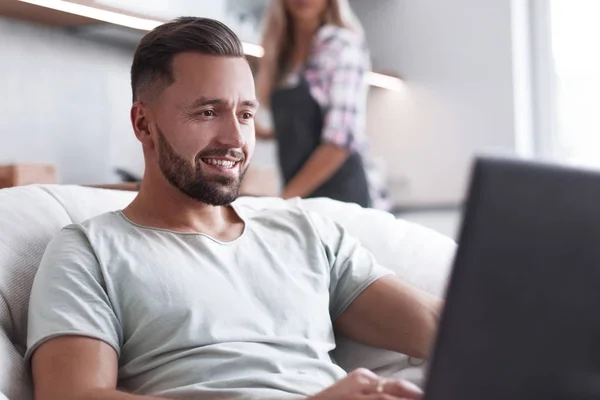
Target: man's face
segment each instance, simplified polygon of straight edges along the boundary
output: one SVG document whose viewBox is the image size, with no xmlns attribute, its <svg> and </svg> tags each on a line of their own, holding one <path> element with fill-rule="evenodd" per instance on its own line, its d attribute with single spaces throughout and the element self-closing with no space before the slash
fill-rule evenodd
<svg viewBox="0 0 600 400">
<path fill-rule="evenodd" d="M 151 130 L 154 130 L 159 169 L 170 183 L 191 198 L 210 205 L 227 205 L 238 197 L 242 179 L 250 161 L 255 145 L 254 116 L 257 107 L 253 77 L 249 66 L 244 59 L 238 58 L 202 55 L 197 53 L 185 53 L 175 56 L 172 66 L 175 82 L 165 89 L 152 107 L 154 116 Z"/>
</svg>

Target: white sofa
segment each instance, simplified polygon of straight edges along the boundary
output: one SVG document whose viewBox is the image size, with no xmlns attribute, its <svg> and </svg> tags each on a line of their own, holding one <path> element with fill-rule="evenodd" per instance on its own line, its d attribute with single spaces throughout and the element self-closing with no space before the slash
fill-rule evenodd
<svg viewBox="0 0 600 400">
<path fill-rule="evenodd" d="M 21 400 L 32 399 L 31 382 L 27 366 L 23 363 L 26 341 L 28 299 L 33 279 L 47 243 L 63 226 L 75 222 L 80 222 L 107 211 L 123 208 L 133 199 L 136 193 L 74 186 L 44 185 L 34 185 L 0 190 L 0 399 Z M 328 216 L 337 221 L 362 241 L 382 264 L 394 269 L 398 276 L 434 294 L 442 295 L 456 246 L 452 240 L 433 231 L 395 218 L 390 214 L 325 199 L 295 200 L 286 201 L 274 198 L 242 198 L 237 201 L 258 208 L 304 207 Z M 333 358 L 346 370 L 365 367 L 386 376 L 404 377 L 420 385 L 423 376 L 424 363 L 409 359 L 404 355 L 360 345 L 340 337 Z"/>
</svg>

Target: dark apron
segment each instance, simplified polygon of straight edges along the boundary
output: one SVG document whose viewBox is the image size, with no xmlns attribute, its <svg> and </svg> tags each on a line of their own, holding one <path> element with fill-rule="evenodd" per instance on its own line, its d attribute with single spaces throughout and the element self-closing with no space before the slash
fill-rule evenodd
<svg viewBox="0 0 600 400">
<path fill-rule="evenodd" d="M 302 78 L 298 86 L 293 87 L 279 88 L 275 90 L 271 98 L 271 111 L 273 116 L 274 130 L 277 139 L 279 164 L 284 181 L 286 185 L 300 170 L 321 143 L 321 135 L 323 128 L 323 114 L 320 106 L 311 95 L 307 82 Z M 307 197 L 324 197 L 345 202 L 356 203 L 364 207 L 370 207 L 371 203 L 366 176 L 362 159 L 359 153 L 353 152 L 334 175 Z"/>
</svg>

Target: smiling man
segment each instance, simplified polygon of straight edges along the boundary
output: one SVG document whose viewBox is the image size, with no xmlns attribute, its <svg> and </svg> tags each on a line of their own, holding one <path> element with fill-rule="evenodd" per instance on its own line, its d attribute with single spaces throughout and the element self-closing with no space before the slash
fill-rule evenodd
<svg viewBox="0 0 600 400">
<path fill-rule="evenodd" d="M 143 38 L 136 51 L 131 73 L 134 102 L 130 113 L 133 129 L 142 146 L 147 167 L 138 196 L 126 209 L 104 214 L 82 223 L 66 227 L 48 246 L 34 282 L 29 309 L 28 349 L 37 400 L 129 400 L 154 398 L 237 399 L 416 399 L 419 391 L 402 381 L 382 380 L 368 371 L 357 371 L 348 375 L 331 360 L 330 353 L 335 347 L 334 330 L 355 340 L 426 358 L 436 325 L 440 301 L 394 278 L 388 270 L 377 264 L 371 254 L 334 222 L 298 209 L 257 211 L 234 204 L 255 145 L 253 118 L 257 108 L 252 74 L 236 34 L 217 21 L 197 18 L 183 18 L 160 26 Z"/>
</svg>

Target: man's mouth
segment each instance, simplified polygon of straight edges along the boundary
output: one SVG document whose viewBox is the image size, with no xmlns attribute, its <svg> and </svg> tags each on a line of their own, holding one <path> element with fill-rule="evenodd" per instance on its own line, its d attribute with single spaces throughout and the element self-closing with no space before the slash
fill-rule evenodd
<svg viewBox="0 0 600 400">
<path fill-rule="evenodd" d="M 240 161 L 224 158 L 201 158 L 201 159 L 204 163 L 216 168 L 223 170 L 231 170 L 233 169 L 238 165 Z"/>
</svg>

